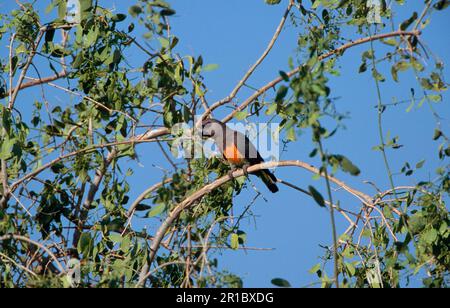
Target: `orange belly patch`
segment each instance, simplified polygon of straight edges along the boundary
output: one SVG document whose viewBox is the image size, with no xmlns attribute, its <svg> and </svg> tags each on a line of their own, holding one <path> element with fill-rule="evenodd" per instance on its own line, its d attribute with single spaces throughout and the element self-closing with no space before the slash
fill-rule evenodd
<svg viewBox="0 0 450 308">
<path fill-rule="evenodd" d="M 245 163 L 245 159 L 244 158 L 240 153 L 236 147 L 236 146 L 233 145 L 233 146 L 226 147 L 223 154 L 226 159 L 231 163 L 237 165 Z"/>
</svg>

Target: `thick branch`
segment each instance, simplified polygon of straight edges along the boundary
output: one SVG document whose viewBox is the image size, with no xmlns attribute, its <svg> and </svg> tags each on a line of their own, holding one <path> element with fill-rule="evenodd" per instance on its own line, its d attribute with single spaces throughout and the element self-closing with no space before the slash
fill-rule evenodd
<svg viewBox="0 0 450 308">
<path fill-rule="evenodd" d="M 230 176 L 227 175 L 216 180 L 194 193 L 176 206 L 160 226 L 155 236 L 150 248 L 149 263 L 144 266 L 145 271 L 148 271 L 154 259 L 162 241 L 167 231 L 183 211 L 187 209 L 196 202 L 219 187 L 220 187 L 231 180 Z M 250 173 L 254 173 L 260 170 L 281 167 L 298 167 L 319 175 L 323 177 L 325 176 L 320 170 L 306 163 L 299 161 L 282 161 L 278 162 L 272 162 L 260 164 L 249 167 L 247 171 Z M 348 186 L 343 182 L 331 176 L 327 176 L 329 180 L 343 189 L 368 201 L 372 199 L 369 196 Z M 244 170 L 237 170 L 232 173 L 232 177 L 236 178 L 244 176 Z M 146 273 L 141 273 L 140 277 L 142 277 L 138 284 L 139 286 L 143 286 L 147 277 Z"/>
<path fill-rule="evenodd" d="M 47 77 L 34 80 L 26 83 L 22 83 L 18 88 L 19 93 L 22 90 L 32 87 L 40 85 L 49 83 L 57 80 L 63 78 L 67 77 L 69 73 L 67 71 L 63 71 L 55 75 Z M 12 91 L 12 95 L 16 93 L 17 88 Z M 6 94 L 1 97 L 0 98 L 5 98 L 7 94 Z"/>
</svg>

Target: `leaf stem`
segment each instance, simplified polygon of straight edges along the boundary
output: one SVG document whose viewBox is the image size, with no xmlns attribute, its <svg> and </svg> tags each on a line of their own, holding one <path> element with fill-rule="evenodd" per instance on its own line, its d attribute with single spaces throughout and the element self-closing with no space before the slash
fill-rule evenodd
<svg viewBox="0 0 450 308">
<path fill-rule="evenodd" d="M 319 149 L 323 163 L 323 170 L 325 177 L 326 184 L 330 210 L 330 215 L 332 230 L 333 243 L 334 267 L 334 279 L 336 287 L 339 288 L 339 268 L 338 266 L 339 258 L 337 250 L 338 249 L 337 240 L 337 235 L 335 218 L 334 211 L 332 194 L 331 190 L 331 186 L 328 173 L 328 165 L 326 155 L 324 152 L 322 142 L 319 137 L 318 143 Z"/>
</svg>

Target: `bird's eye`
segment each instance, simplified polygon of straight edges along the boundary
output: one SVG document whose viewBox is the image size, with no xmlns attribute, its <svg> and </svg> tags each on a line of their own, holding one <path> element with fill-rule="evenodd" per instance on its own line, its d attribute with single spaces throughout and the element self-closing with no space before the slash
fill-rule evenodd
<svg viewBox="0 0 450 308">
<path fill-rule="evenodd" d="M 211 136 L 214 136 L 215 135 L 215 131 L 213 130 L 211 130 Z"/>
</svg>

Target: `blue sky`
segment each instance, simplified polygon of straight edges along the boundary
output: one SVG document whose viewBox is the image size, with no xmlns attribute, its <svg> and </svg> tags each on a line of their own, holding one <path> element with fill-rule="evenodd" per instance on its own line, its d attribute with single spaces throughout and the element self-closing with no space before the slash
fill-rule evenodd
<svg viewBox="0 0 450 308">
<path fill-rule="evenodd" d="M 271 194 L 253 177 L 252 182 L 263 192 L 267 202 L 260 198 L 252 209 L 257 219 L 247 219 L 241 227 L 247 234 L 249 247 L 275 248 L 273 251 L 226 251 L 220 259 L 221 267 L 242 276 L 245 287 L 269 287 L 272 278 L 279 277 L 287 279 L 294 286 L 301 287 L 317 280 L 307 272 L 325 252 L 318 246 L 331 244 L 331 230 L 328 211 L 318 207 L 313 200 L 285 187 L 277 194 Z M 226 96 L 265 49 L 285 9 L 285 5 L 269 6 L 262 0 L 171 0 L 171 4 L 178 13 L 171 18 L 172 33 L 181 39 L 176 51 L 182 55 L 202 55 L 206 63 L 219 64 L 219 69 L 205 74 L 205 82 L 210 90 L 207 97 L 210 104 Z M 379 143 L 376 108 L 377 100 L 375 85 L 369 73 L 358 74 L 362 52 L 369 49 L 369 44 L 348 50 L 339 61 L 342 76 L 330 78 L 331 96 L 340 98 L 336 104 L 339 111 L 350 112 L 350 118 L 344 122 L 347 128 L 325 143 L 329 152 L 347 155 L 363 172 L 356 179 L 339 172 L 338 177 L 354 187 L 370 194 L 376 193 L 371 187 L 362 182 L 368 180 L 376 183 L 383 189 L 388 189 L 389 185 L 381 154 L 371 149 Z M 397 173 L 407 160 L 413 165 L 422 160 L 426 160 L 425 168 L 411 177 L 395 176 L 396 185 L 413 185 L 424 178 L 434 178 L 434 171 L 439 165 L 437 158 L 437 143 L 432 141 L 435 120 L 426 105 L 406 113 L 407 104 L 388 109 L 384 115 L 384 132 L 390 131 L 391 136 L 400 136 L 400 143 L 404 145 L 403 149 L 388 152 L 392 169 Z M 280 70 L 288 70 L 288 57 L 295 56 L 298 29 L 288 23 L 278 42 L 269 56 L 248 83 L 257 88 L 277 77 Z M 153 145 L 142 145 L 141 165 L 130 161 L 130 167 L 136 167 L 136 172 L 131 180 L 133 194 L 136 196 L 161 178 L 162 172 L 157 166 L 168 166 L 161 157 L 152 157 Z M 449 12 L 436 12 L 433 17 L 431 25 L 424 31 L 422 38 L 429 48 L 446 63 L 450 62 L 449 53 L 450 42 L 443 34 L 444 29 L 450 29 Z M 394 83 L 387 72 L 387 83 L 381 83 L 383 102 L 388 104 L 395 97 L 399 100 L 410 99 L 410 88 L 416 88 L 417 97 L 421 97 L 418 86 L 411 72 L 400 73 L 400 83 Z M 311 160 L 308 156 L 313 147 L 308 133 L 301 135 L 296 143 L 291 143 L 281 159 L 301 160 L 317 165 L 317 160 Z M 312 179 L 312 175 L 301 170 L 289 169 L 276 170 L 276 176 L 305 188 L 309 185 L 322 188 L 324 183 Z M 396 19 L 397 23 L 408 18 L 414 11 L 422 11 L 423 1 L 414 0 L 399 9 Z M 434 106 L 443 118 L 442 123 L 445 130 L 449 133 L 450 110 L 448 106 L 448 95 L 444 95 L 444 102 Z M 256 194 L 250 186 L 235 202 L 235 211 L 240 213 Z M 340 192 L 336 192 L 334 197 L 351 210 L 360 206 L 357 201 Z M 126 13 L 132 1 L 103 1 L 119 12 Z M 47 98 L 53 104 L 58 104 L 58 98 L 63 95 L 51 89 Z M 0 11 L 5 12 L 16 6 L 13 1 L 1 1 Z M 128 54 L 130 63 L 139 63 L 144 55 Z M 22 95 L 21 105 L 29 97 L 39 94 L 39 88 L 27 91 L 31 96 Z M 242 101 L 251 94 L 251 90 L 243 89 L 238 98 Z M 338 225 L 339 233 L 343 233 L 347 224 L 339 218 Z M 37 1 L 42 12 L 49 1 Z M 381 44 L 375 43 L 376 49 L 382 51 L 387 50 Z M 145 226 L 156 221 L 139 221 Z M 219 118 L 227 113 L 218 112 L 214 115 Z M 2 45 L 1 53 L 3 57 L 5 50 Z M 448 68 L 445 73 L 448 78 Z"/>
</svg>

